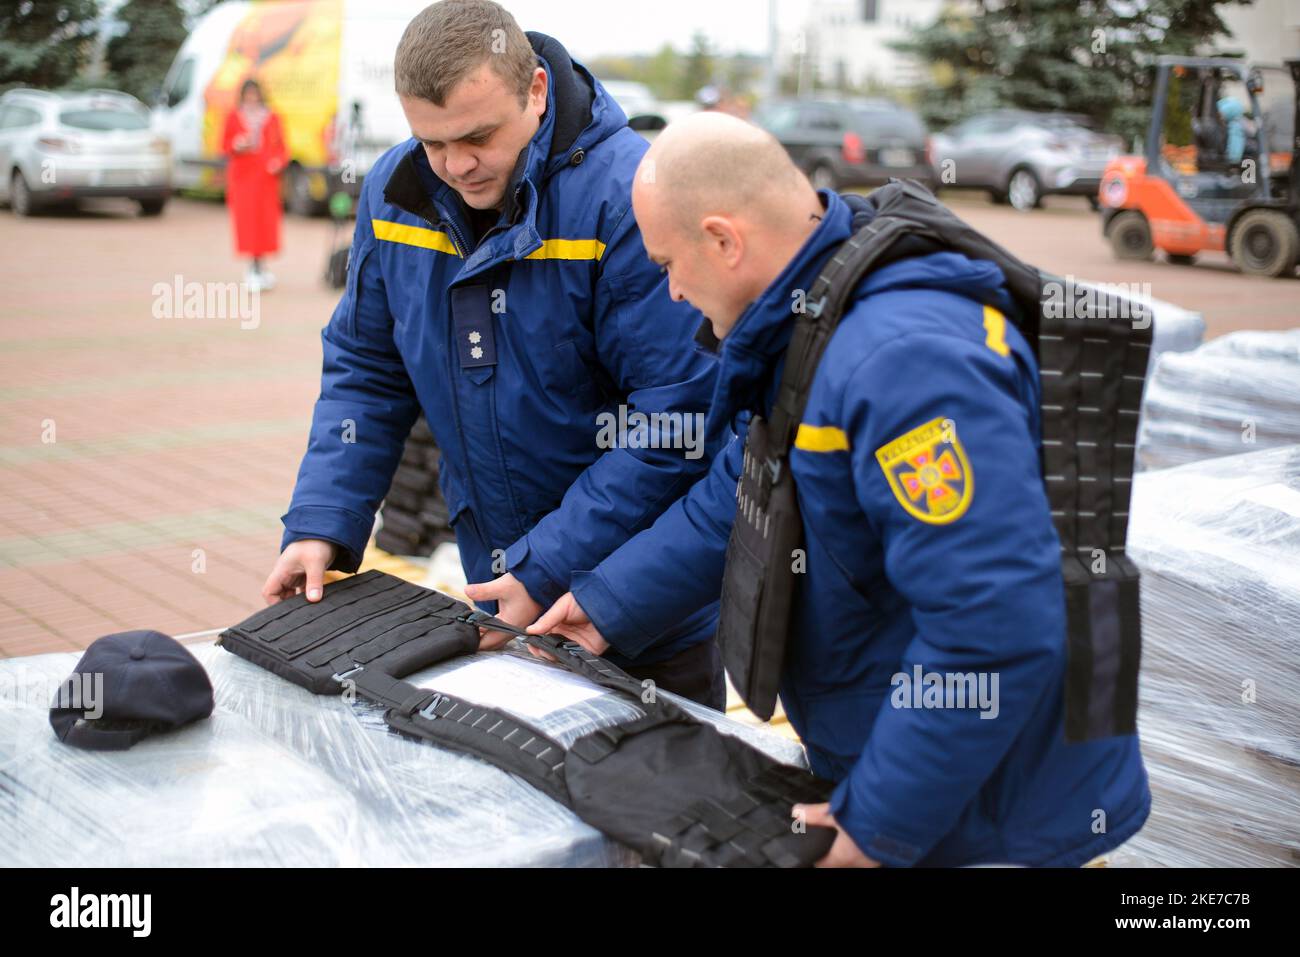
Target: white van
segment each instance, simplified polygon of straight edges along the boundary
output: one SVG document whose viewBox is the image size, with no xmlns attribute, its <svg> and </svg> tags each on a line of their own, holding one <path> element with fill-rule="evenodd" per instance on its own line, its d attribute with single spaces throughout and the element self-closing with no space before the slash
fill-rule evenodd
<svg viewBox="0 0 1300 957">
<path fill-rule="evenodd" d="M 402 31 L 428 0 L 284 0 L 274 3 L 226 0 L 202 16 L 176 56 L 154 110 L 156 128 L 171 141 L 174 187 L 223 191 L 225 161 L 220 151 L 221 129 L 245 79 L 256 78 L 283 124 L 291 161 L 284 179 L 289 210 L 307 215 L 322 212 L 330 195 L 339 188 L 357 196 L 362 177 L 382 152 L 411 136 L 393 88 L 393 59 Z"/>
</svg>

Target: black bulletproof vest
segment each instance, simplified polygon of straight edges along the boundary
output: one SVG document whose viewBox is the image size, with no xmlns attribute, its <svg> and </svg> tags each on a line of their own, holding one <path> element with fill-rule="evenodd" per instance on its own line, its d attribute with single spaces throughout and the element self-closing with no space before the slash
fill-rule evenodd
<svg viewBox="0 0 1300 957">
<path fill-rule="evenodd" d="M 1059 541 L 1067 610 L 1066 739 L 1076 741 L 1135 732 L 1140 651 L 1139 571 L 1124 552 L 1139 410 L 1152 337 L 1151 309 L 1143 304 L 1105 295 L 1030 267 L 962 221 L 917 183 L 895 180 L 865 198 L 844 196 L 854 212 L 854 233 L 833 255 L 808 293 L 806 309 L 797 314 L 770 420 L 757 411 L 751 417 L 737 489 L 737 512 L 727 547 L 718 636 L 726 670 L 750 709 L 766 720 L 774 711 L 798 578 L 791 558 L 803 542 L 803 527 L 788 456 L 822 355 L 860 281 L 873 269 L 912 256 L 948 250 L 999 265 L 1017 309 L 1011 317 L 1037 355 L 1040 371 L 1043 479 Z"/>
<path fill-rule="evenodd" d="M 318 694 L 340 694 L 351 685 L 359 696 L 387 708 L 384 720 L 394 731 L 474 755 L 519 776 L 606 834 L 640 852 L 646 862 L 664 866 L 809 866 L 827 853 L 836 833 L 829 828 L 796 826 L 790 814 L 793 804 L 826 802 L 832 785 L 801 769 L 781 763 L 693 716 L 603 659 L 557 636 L 531 636 L 449 597 L 375 570 L 329 584 L 317 604 L 298 596 L 268 607 L 223 632 L 218 641 L 225 649 Z M 644 713 L 640 717 L 587 733 L 568 748 L 514 715 L 403 681 L 403 677 L 437 662 L 477 650 L 480 624 L 509 632 L 556 657 L 565 668 L 625 697 Z"/>
</svg>

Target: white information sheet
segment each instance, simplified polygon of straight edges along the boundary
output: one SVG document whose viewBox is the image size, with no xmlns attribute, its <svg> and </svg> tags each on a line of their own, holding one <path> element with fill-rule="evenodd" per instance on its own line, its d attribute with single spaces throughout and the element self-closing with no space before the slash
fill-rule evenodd
<svg viewBox="0 0 1300 957">
<path fill-rule="evenodd" d="M 558 669 L 547 668 L 504 654 L 487 659 L 475 660 L 422 681 L 422 685 L 477 704 L 501 708 L 523 717 L 539 719 L 556 710 L 598 697 L 604 693 L 603 689 L 580 677 Z M 545 681 L 537 680 L 544 673 Z"/>
</svg>

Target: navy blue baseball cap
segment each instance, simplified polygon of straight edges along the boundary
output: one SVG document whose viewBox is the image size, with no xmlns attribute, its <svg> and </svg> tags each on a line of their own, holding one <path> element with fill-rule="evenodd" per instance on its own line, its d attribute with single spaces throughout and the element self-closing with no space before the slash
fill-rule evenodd
<svg viewBox="0 0 1300 957">
<path fill-rule="evenodd" d="M 124 750 L 151 733 L 170 730 L 209 716 L 214 706 L 212 685 L 203 667 L 185 647 L 171 637 L 151 629 L 110 634 L 94 641 L 86 650 L 72 674 L 62 683 L 50 710 L 50 722 L 59 740 L 69 745 L 94 750 Z"/>
</svg>

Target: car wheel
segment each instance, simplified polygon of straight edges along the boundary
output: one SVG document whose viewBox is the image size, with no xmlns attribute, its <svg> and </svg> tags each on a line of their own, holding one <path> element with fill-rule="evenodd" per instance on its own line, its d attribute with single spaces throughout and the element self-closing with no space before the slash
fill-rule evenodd
<svg viewBox="0 0 1300 957">
<path fill-rule="evenodd" d="M 1300 238 L 1295 221 L 1280 211 L 1268 209 L 1256 209 L 1245 213 L 1233 226 L 1229 241 L 1232 258 L 1242 272 L 1253 275 L 1273 277 L 1291 274 L 1295 267 L 1300 246 Z"/>
<path fill-rule="evenodd" d="M 836 190 L 838 186 L 833 169 L 827 164 L 822 163 L 815 166 L 810 175 L 811 184 L 816 189 Z"/>
<path fill-rule="evenodd" d="M 27 217 L 32 215 L 34 211 L 34 202 L 29 188 L 24 177 L 20 171 L 14 170 L 10 188 L 10 203 L 14 215 L 20 217 Z"/>
<path fill-rule="evenodd" d="M 1114 254 L 1117 258 L 1125 260 L 1150 260 L 1153 252 L 1153 242 L 1149 223 L 1144 215 L 1135 211 L 1126 211 L 1118 214 L 1111 220 L 1107 233 Z"/>
<path fill-rule="evenodd" d="M 1009 179 L 1006 191 L 1009 203 L 1017 210 L 1025 211 L 1038 207 L 1041 202 L 1041 187 L 1035 174 L 1027 168 L 1021 168 L 1014 171 Z"/>
<path fill-rule="evenodd" d="M 141 216 L 146 217 L 153 217 L 161 215 L 165 208 L 167 201 L 164 199 L 147 199 L 138 201 Z"/>
</svg>

